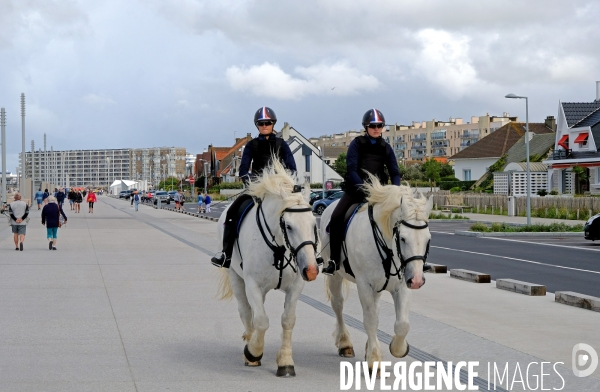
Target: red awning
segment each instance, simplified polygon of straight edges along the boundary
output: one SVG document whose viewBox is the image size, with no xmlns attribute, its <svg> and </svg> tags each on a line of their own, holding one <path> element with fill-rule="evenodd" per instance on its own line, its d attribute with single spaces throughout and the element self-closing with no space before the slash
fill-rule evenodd
<svg viewBox="0 0 600 392">
<path fill-rule="evenodd" d="M 574 143 L 582 143 L 586 142 L 589 136 L 590 135 L 586 132 L 584 133 L 580 133 L 575 140 Z"/>
<path fill-rule="evenodd" d="M 566 150 L 570 149 L 568 147 L 567 141 L 568 139 L 568 135 L 563 135 L 557 144 L 562 147 Z"/>
</svg>

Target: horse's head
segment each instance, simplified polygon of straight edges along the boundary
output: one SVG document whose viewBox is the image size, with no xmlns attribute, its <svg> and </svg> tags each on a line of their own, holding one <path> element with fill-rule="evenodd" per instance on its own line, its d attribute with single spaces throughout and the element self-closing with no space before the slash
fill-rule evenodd
<svg viewBox="0 0 600 392">
<path fill-rule="evenodd" d="M 403 197 L 400 209 L 401 215 L 396 225 L 397 229 L 396 246 L 404 268 L 404 275 L 407 286 L 411 289 L 418 289 L 425 284 L 425 279 L 423 275 L 423 265 L 429 252 L 429 247 L 431 236 L 428 226 L 428 220 L 432 207 L 432 198 L 425 199 L 421 194 L 421 198 L 416 198 L 411 195 L 407 195 Z"/>
<path fill-rule="evenodd" d="M 273 158 L 272 163 L 268 168 L 264 170 L 261 177 L 250 184 L 249 193 L 262 201 L 266 216 L 279 217 L 279 224 L 285 245 L 298 265 L 299 271 L 305 281 L 315 280 L 318 274 L 317 256 L 318 238 L 316 220 L 312 213 L 312 209 L 302 193 L 294 192 L 295 180 L 285 169 L 277 159 Z"/>
<path fill-rule="evenodd" d="M 282 231 L 283 231 L 286 244 L 296 259 L 297 264 L 302 277 L 306 281 L 311 281 L 315 280 L 318 274 L 318 268 L 316 255 L 318 243 L 318 237 L 316 220 L 312 213 L 312 209 L 308 206 L 299 205 L 294 207 L 286 208 L 281 218 Z"/>
</svg>

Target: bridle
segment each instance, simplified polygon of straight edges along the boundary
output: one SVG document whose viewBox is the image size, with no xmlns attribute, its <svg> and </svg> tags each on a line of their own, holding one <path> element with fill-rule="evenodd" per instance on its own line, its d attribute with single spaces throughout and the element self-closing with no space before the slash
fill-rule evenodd
<svg viewBox="0 0 600 392">
<path fill-rule="evenodd" d="M 290 243 L 284 218 L 284 213 L 295 213 L 312 212 L 312 207 L 298 208 L 288 208 L 284 209 L 279 218 L 280 227 L 286 244 L 282 245 L 278 244 L 266 220 L 262 206 L 262 201 L 258 200 L 257 203 L 256 221 L 262 236 L 266 244 L 273 252 L 274 261 L 273 265 L 279 272 L 279 278 L 276 290 L 281 287 L 283 270 L 289 266 L 296 274 L 298 270 L 297 256 L 299 252 L 304 246 L 311 245 L 316 253 L 318 244 L 318 237 L 316 225 L 314 228 L 315 241 L 305 241 L 295 247 Z M 265 227 L 271 238 L 269 239 L 266 234 L 260 217 L 261 215 Z M 286 251 L 289 251 L 289 256 L 286 256 Z"/>
<path fill-rule="evenodd" d="M 395 243 L 397 255 L 400 260 L 400 266 L 398 266 L 394 260 L 394 255 L 393 250 L 388 247 L 383 237 L 382 233 L 374 219 L 373 214 L 373 205 L 368 205 L 368 215 L 377 249 L 383 264 L 386 280 L 382 288 L 378 292 L 383 291 L 387 286 L 390 276 L 397 276 L 400 281 L 402 281 L 406 266 L 411 262 L 415 260 L 421 260 L 425 263 L 428 256 L 430 246 L 430 242 L 427 243 L 426 251 L 424 255 L 415 255 L 405 259 L 402 253 L 400 243 L 399 226 L 402 225 L 415 230 L 420 230 L 425 229 L 429 226 L 427 222 L 419 226 L 411 224 L 404 220 L 400 220 L 394 225 L 393 232 L 393 239 Z M 393 266 L 394 272 L 391 271 Z"/>
</svg>

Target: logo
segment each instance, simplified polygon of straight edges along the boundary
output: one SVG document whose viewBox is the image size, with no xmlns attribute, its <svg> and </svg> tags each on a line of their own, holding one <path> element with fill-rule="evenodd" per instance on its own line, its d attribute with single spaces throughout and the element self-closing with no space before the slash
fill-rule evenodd
<svg viewBox="0 0 600 392">
<path fill-rule="evenodd" d="M 572 368 L 573 372 L 576 377 L 586 377 L 591 375 L 596 369 L 598 365 L 598 355 L 594 348 L 587 344 L 583 343 L 578 343 L 573 347 L 572 354 Z"/>
</svg>

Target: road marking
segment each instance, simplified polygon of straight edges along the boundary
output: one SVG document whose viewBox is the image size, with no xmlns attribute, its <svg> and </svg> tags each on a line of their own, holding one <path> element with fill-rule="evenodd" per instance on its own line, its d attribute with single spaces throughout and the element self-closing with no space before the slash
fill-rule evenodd
<svg viewBox="0 0 600 392">
<path fill-rule="evenodd" d="M 541 242 L 534 242 L 522 240 L 494 237 L 475 237 L 478 238 L 496 240 L 504 241 L 508 241 L 531 244 L 547 246 L 558 247 L 571 249 L 582 250 L 586 250 L 591 251 L 600 252 L 600 248 L 598 249 L 582 247 L 564 245 L 556 244 L 552 244 Z M 452 235 L 456 235 L 454 233 L 439 231 L 431 231 L 429 232 L 435 233 Z"/>
<path fill-rule="evenodd" d="M 524 262 L 528 263 L 541 265 L 551 267 L 559 268 L 584 272 L 588 272 L 600 275 L 600 271 L 594 271 L 563 266 L 550 264 L 528 260 L 503 256 L 484 253 L 457 249 L 435 246 L 430 247 L 435 248 L 453 251 L 474 254 L 506 259 L 511 260 Z"/>
</svg>

